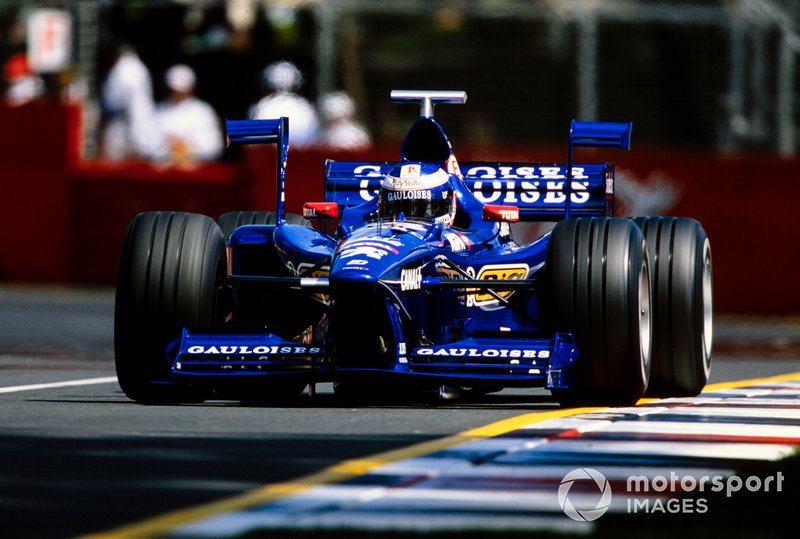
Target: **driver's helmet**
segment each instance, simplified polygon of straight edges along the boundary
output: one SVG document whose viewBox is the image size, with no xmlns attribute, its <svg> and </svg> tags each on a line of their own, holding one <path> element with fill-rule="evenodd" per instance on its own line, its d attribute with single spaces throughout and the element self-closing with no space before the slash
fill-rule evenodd
<svg viewBox="0 0 800 539">
<path fill-rule="evenodd" d="M 456 205 L 454 192 L 450 181 L 450 175 L 443 169 L 436 165 L 420 163 L 406 163 L 392 169 L 382 181 L 380 189 L 380 207 L 381 217 L 393 220 L 404 219 L 426 219 L 449 224 L 454 218 Z"/>
</svg>

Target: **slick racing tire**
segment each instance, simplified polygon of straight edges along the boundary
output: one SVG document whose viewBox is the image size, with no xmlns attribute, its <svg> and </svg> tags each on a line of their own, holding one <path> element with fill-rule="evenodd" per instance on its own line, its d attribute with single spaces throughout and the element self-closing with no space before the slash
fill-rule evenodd
<svg viewBox="0 0 800 539">
<path fill-rule="evenodd" d="M 692 219 L 671 217 L 640 217 L 633 220 L 643 232 L 647 241 L 653 293 L 653 335 L 651 377 L 647 395 L 662 397 L 695 396 L 701 392 L 708 380 L 711 367 L 711 354 L 713 331 L 712 286 L 712 265 L 710 243 L 700 223 Z"/>
<path fill-rule="evenodd" d="M 221 215 L 217 220 L 217 222 L 221 229 L 226 240 L 235 229 L 241 226 L 258 224 L 273 225 L 277 223 L 277 214 L 274 212 L 252 211 L 232 211 Z M 297 225 L 310 226 L 310 222 L 300 215 L 291 213 L 286 213 L 285 218 L 287 223 Z"/>
<path fill-rule="evenodd" d="M 204 401 L 205 391 L 201 388 L 171 386 L 171 362 L 165 351 L 180 336 L 182 327 L 208 327 L 222 323 L 224 316 L 217 306 L 217 286 L 226 271 L 225 246 L 221 230 L 211 218 L 197 214 L 173 212 L 150 212 L 137 215 L 129 225 L 123 243 L 118 276 L 115 309 L 115 362 L 119 383 L 126 395 L 137 402 L 150 403 L 192 401 Z"/>
<path fill-rule="evenodd" d="M 651 298 L 648 261 L 644 236 L 631 220 L 601 217 L 569 219 L 556 224 L 549 241 L 546 264 L 551 309 L 556 331 L 570 333 L 575 337 L 579 353 L 575 366 L 574 390 L 553 391 L 562 403 L 576 404 L 633 405 L 644 395 L 649 380 L 651 337 L 650 308 Z"/>
</svg>

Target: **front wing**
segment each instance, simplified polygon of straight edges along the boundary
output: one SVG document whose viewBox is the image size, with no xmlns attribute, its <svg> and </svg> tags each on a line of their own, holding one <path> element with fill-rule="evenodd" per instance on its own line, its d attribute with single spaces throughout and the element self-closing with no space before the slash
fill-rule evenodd
<svg viewBox="0 0 800 539">
<path fill-rule="evenodd" d="M 573 367 L 579 354 L 573 338 L 569 333 L 556 333 L 550 338 L 523 338 L 511 335 L 507 338 L 469 338 L 450 343 L 432 346 L 420 346 L 407 350 L 405 343 L 397 343 L 397 362 L 389 368 L 345 368 L 337 366 L 335 360 L 325 347 L 289 341 L 271 333 L 234 331 L 210 332 L 184 329 L 181 339 L 174 344 L 168 353 L 172 361 L 174 383 L 207 383 L 241 380 L 278 382 L 282 379 L 310 383 L 393 378 L 411 380 L 432 385 L 454 385 L 469 386 L 490 383 L 507 387 L 544 387 L 548 389 L 573 389 Z"/>
</svg>

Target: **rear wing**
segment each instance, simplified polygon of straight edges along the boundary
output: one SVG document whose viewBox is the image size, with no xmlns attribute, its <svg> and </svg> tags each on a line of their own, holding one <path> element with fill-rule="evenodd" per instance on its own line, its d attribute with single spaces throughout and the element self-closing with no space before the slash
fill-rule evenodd
<svg viewBox="0 0 800 539">
<path fill-rule="evenodd" d="M 465 184 L 477 199 L 484 204 L 504 204 L 520 207 L 520 220 L 528 221 L 558 220 L 572 216 L 594 216 L 613 215 L 615 170 L 613 163 L 595 164 L 573 164 L 574 147 L 604 147 L 630 150 L 632 123 L 584 122 L 573 120 L 570 129 L 567 164 L 465 162 L 459 165 Z M 347 207 L 358 205 L 376 197 L 383 178 L 397 163 L 351 162 L 327 161 L 325 168 L 325 200 Z"/>
<path fill-rule="evenodd" d="M 277 223 L 281 224 L 285 219 L 285 175 L 287 159 L 289 130 L 288 125 L 288 118 L 282 117 L 277 119 L 237 120 L 225 120 L 227 145 L 236 144 L 252 144 L 275 143 L 278 148 L 276 177 L 277 175 L 277 190 L 276 213 Z"/>
<path fill-rule="evenodd" d="M 600 216 L 613 213 L 613 195 L 614 165 L 610 163 L 598 164 L 575 164 L 569 171 L 566 165 L 548 164 L 469 162 L 459 163 L 465 184 L 477 200 L 485 204 L 504 204 L 520 207 L 520 221 L 547 220 L 561 220 L 567 212 L 575 216 Z M 348 208 L 373 199 L 377 196 L 382 179 L 397 163 L 387 163 L 328 161 L 326 167 L 325 200 Z M 566 189 L 567 177 L 571 178 L 571 189 Z M 572 200 L 567 205 L 567 195 Z"/>
<path fill-rule="evenodd" d="M 573 165 L 573 151 L 575 147 L 610 147 L 626 150 L 630 149 L 631 123 L 581 122 L 573 120 L 571 124 L 567 164 L 489 163 L 463 163 L 461 167 L 466 185 L 478 200 L 485 204 L 506 204 L 520 207 L 520 220 L 557 220 L 575 215 L 584 216 L 613 215 L 614 168 L 612 163 Z M 325 167 L 325 200 L 349 207 L 371 200 L 376 196 L 382 179 L 396 164 L 392 163 L 348 162 L 327 161 Z M 225 120 L 227 144 L 276 143 L 278 148 L 277 167 L 277 195 L 276 210 L 278 223 L 285 221 L 285 175 L 288 147 L 288 118 L 282 117 L 277 119 L 259 120 Z M 401 102 L 423 99 L 421 114 L 432 113 L 434 102 L 463 103 L 466 99 L 464 92 L 395 92 L 392 99 Z"/>
</svg>

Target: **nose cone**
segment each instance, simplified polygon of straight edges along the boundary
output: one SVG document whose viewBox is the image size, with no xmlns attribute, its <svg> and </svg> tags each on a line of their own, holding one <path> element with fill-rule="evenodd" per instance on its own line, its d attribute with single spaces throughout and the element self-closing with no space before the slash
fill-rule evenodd
<svg viewBox="0 0 800 539">
<path fill-rule="evenodd" d="M 416 231 L 396 228 L 385 224 L 381 227 L 372 226 L 358 231 L 340 245 L 333 259 L 330 276 L 332 280 L 344 280 L 352 282 L 373 283 L 387 274 L 429 252 L 427 244 L 423 239 L 425 230 Z"/>
</svg>

